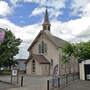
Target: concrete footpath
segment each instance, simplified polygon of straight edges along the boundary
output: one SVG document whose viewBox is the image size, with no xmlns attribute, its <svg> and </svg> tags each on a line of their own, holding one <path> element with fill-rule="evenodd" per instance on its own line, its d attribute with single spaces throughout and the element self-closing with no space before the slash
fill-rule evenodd
<svg viewBox="0 0 90 90">
<path fill-rule="evenodd" d="M 54 89 L 57 90 L 90 90 L 90 81 L 77 80 L 73 82 L 67 86 L 63 88 Z"/>
<path fill-rule="evenodd" d="M 54 89 L 57 90 L 90 90 L 90 81 L 85 81 L 77 80 L 73 82 L 67 86 L 63 88 Z M 10 90 L 32 90 L 32 89 L 28 87 L 26 88 L 19 88 L 7 89 Z M 35 90 L 38 88 L 34 89 Z M 42 90 L 44 89 L 39 89 Z"/>
<path fill-rule="evenodd" d="M 49 76 L 30 76 L 24 75 L 23 74 L 24 78 L 23 82 L 24 81 L 23 83 L 23 87 L 20 87 L 21 75 L 19 77 L 19 86 L 18 84 L 19 88 L 15 88 L 15 89 L 14 88 L 10 90 L 34 90 L 38 89 L 36 90 L 47 90 L 47 80 L 51 79 L 53 77 Z M 10 76 L 0 76 L 0 80 L 7 82 L 9 82 L 10 84 L 11 78 Z"/>
<path fill-rule="evenodd" d="M 0 90 L 6 90 L 17 87 L 15 86 L 4 82 L 0 82 Z"/>
<path fill-rule="evenodd" d="M 3 88 L 6 86 L 9 87 L 5 89 L 1 89 L 0 90 L 47 90 L 47 83 L 46 83 L 48 79 L 51 79 L 51 77 L 45 77 L 47 76 L 42 77 L 38 77 L 37 75 L 37 77 L 29 76 L 24 75 L 24 86 L 22 87 L 15 87 L 17 86 L 14 87 L 8 84 L 5 84 L 5 85 L 2 83 L 0 83 L 2 87 Z M 90 90 L 90 81 L 86 81 L 76 80 L 74 81 L 68 85 L 63 88 L 60 88 L 54 90 Z M 0 80 L 7 82 L 11 83 L 10 82 L 10 76 L 0 76 Z"/>
</svg>

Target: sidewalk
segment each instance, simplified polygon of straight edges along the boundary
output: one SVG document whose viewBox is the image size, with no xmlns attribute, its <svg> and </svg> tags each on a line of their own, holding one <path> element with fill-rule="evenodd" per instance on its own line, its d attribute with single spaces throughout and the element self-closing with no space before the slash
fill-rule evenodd
<svg viewBox="0 0 90 90">
<path fill-rule="evenodd" d="M 7 89 L 8 90 L 47 90 L 47 83 L 46 83 L 48 79 L 52 78 L 50 77 L 38 77 L 26 76 L 25 74 L 24 79 L 24 85 L 25 86 L 21 87 L 16 88 L 18 87 L 15 88 Z M 62 88 L 54 89 L 55 90 L 90 90 L 90 81 L 86 81 L 76 80 L 70 83 L 66 86 Z M 10 80 L 11 82 L 10 78 L 11 80 L 10 76 L 0 76 L 0 80 L 11 83 Z M 19 82 L 20 84 L 20 81 Z"/>
<path fill-rule="evenodd" d="M 38 89 L 36 90 L 47 90 L 47 80 L 48 80 L 53 77 L 49 76 L 45 76 L 41 77 L 42 76 L 30 76 L 24 75 L 24 81 L 23 79 L 24 83 L 23 81 L 23 87 L 20 87 L 21 79 L 21 74 L 19 77 L 19 86 L 18 84 L 19 88 L 15 88 L 15 89 L 14 88 L 10 90 L 34 90 Z M 0 76 L 0 80 L 11 83 L 11 77 L 9 76 Z"/>
<path fill-rule="evenodd" d="M 57 90 L 90 90 L 90 81 L 87 81 L 77 80 L 73 82 L 67 86 L 63 88 L 54 89 Z"/>
</svg>

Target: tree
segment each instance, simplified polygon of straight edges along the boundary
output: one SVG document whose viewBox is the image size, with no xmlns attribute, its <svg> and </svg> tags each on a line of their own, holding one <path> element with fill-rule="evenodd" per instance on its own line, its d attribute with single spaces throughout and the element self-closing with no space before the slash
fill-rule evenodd
<svg viewBox="0 0 90 90">
<path fill-rule="evenodd" d="M 69 65 L 69 73 L 71 73 L 71 65 L 70 61 L 72 56 L 74 56 L 75 49 L 75 45 L 70 43 L 66 43 L 64 48 L 62 48 L 62 51 L 64 54 L 62 58 L 62 60 L 64 64 L 68 63 Z M 73 64 L 74 68 L 74 73 L 75 71 L 75 66 Z"/>
<path fill-rule="evenodd" d="M 75 45 L 76 49 L 75 47 L 75 54 L 74 54 L 77 59 L 78 57 L 78 60 L 85 60 L 90 59 L 90 41 L 86 42 L 82 42 Z"/>
<path fill-rule="evenodd" d="M 2 44 L 0 44 L 0 67 L 5 66 L 9 67 L 8 66 L 10 67 L 14 62 L 13 59 L 14 55 L 15 57 L 17 53 L 18 55 L 19 50 L 19 47 L 18 47 L 22 41 L 22 39 L 21 41 L 18 37 L 17 40 L 13 33 L 9 30 L 5 30 L 5 36 L 4 40 Z"/>
<path fill-rule="evenodd" d="M 62 60 L 62 62 L 65 66 L 65 73 L 67 73 L 66 70 L 67 67 L 66 67 L 69 62 L 69 57 L 67 55 L 63 55 Z"/>
<path fill-rule="evenodd" d="M 90 59 L 90 41 L 87 42 L 80 42 L 80 43 L 76 43 L 76 44 L 70 44 L 70 43 L 66 43 L 65 47 L 64 48 L 62 48 L 62 50 L 64 54 L 66 56 L 66 60 L 68 60 L 68 63 L 70 61 L 70 57 L 72 57 L 72 56 L 78 60 L 78 62 L 84 60 Z M 62 61 L 64 62 L 62 58 Z M 69 59 L 67 59 L 69 57 Z M 67 57 L 67 56 L 69 56 Z M 76 69 L 74 68 L 74 69 Z M 65 59 L 65 58 L 64 59 Z M 67 63 L 67 62 L 66 63 Z M 75 70 L 74 71 L 75 71 Z"/>
</svg>

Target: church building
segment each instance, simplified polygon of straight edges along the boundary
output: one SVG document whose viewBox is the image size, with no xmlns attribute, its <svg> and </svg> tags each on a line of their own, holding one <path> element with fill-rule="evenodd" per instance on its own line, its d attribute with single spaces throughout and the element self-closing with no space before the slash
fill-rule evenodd
<svg viewBox="0 0 90 90">
<path fill-rule="evenodd" d="M 55 66 L 58 64 L 58 75 L 60 75 L 61 71 L 61 64 L 62 60 L 61 62 L 62 53 L 61 48 L 64 47 L 64 46 L 66 42 L 66 41 L 63 40 L 51 34 L 51 25 L 49 21 L 48 15 L 48 11 L 46 7 L 46 9 L 44 21 L 42 25 L 43 28 L 42 29 L 32 43 L 28 49 L 28 50 L 30 54 L 30 56 L 29 56 L 27 61 L 26 62 L 26 74 L 29 75 L 53 75 L 53 71 Z"/>
</svg>

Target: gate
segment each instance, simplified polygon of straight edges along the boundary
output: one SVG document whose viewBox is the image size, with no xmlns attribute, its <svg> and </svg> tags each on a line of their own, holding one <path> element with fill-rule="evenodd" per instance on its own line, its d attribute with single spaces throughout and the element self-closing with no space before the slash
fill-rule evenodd
<svg viewBox="0 0 90 90">
<path fill-rule="evenodd" d="M 90 64 L 86 64 L 84 65 L 85 75 L 85 80 L 90 80 Z"/>
</svg>

